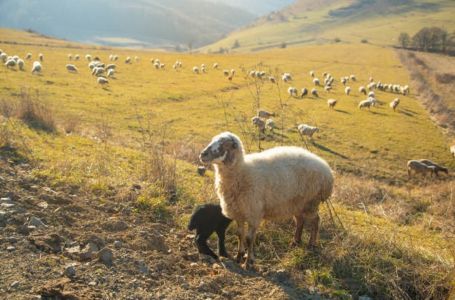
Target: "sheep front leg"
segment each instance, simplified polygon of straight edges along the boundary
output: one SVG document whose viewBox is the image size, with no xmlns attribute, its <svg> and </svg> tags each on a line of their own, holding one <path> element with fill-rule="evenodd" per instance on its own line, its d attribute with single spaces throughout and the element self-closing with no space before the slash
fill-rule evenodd
<svg viewBox="0 0 455 300">
<path fill-rule="evenodd" d="M 239 264 L 243 259 L 245 252 L 245 226 L 244 222 L 240 221 L 237 221 L 238 239 L 238 249 L 236 259 L 236 260 Z"/>
<path fill-rule="evenodd" d="M 309 247 L 313 248 L 317 247 L 318 236 L 319 230 L 319 224 L 320 220 L 318 212 L 315 213 L 311 215 L 308 215 L 308 219 L 310 226 L 310 232 Z"/>
<path fill-rule="evenodd" d="M 247 252 L 247 257 L 245 262 L 243 266 L 246 270 L 247 269 L 253 265 L 255 259 L 254 256 L 254 247 L 257 229 L 259 225 L 253 224 L 248 224 L 248 233 L 246 238 Z"/>
<path fill-rule="evenodd" d="M 293 243 L 292 241 L 291 246 L 297 246 L 301 244 L 301 238 L 304 225 L 304 219 L 303 215 L 295 215 L 294 218 L 296 226 Z"/>
</svg>

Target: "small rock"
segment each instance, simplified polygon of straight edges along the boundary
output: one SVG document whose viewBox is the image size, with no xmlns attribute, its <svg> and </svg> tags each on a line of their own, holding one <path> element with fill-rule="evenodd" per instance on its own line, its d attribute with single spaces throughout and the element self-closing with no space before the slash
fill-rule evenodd
<svg viewBox="0 0 455 300">
<path fill-rule="evenodd" d="M 121 248 L 123 244 L 122 243 L 121 241 L 115 240 L 113 244 L 114 248 L 119 249 Z"/>
<path fill-rule="evenodd" d="M 124 230 L 128 229 L 128 225 L 126 222 L 119 220 L 109 220 L 108 222 L 103 225 L 104 229 L 108 231 L 115 232 L 124 231 Z"/>
<path fill-rule="evenodd" d="M 137 263 L 139 272 L 143 274 L 148 274 L 149 272 L 149 268 L 145 262 L 143 261 L 138 261 Z"/>
<path fill-rule="evenodd" d="M 190 267 L 195 267 L 199 265 L 195 262 L 191 262 L 193 263 L 190 263 Z"/>
<path fill-rule="evenodd" d="M 41 208 L 46 209 L 48 207 L 48 203 L 44 201 L 41 202 L 36 205 Z"/>
<path fill-rule="evenodd" d="M 222 268 L 219 264 L 215 263 L 212 265 L 213 270 L 214 269 L 221 269 Z"/>
<path fill-rule="evenodd" d="M 70 278 L 72 278 L 76 276 L 76 270 L 74 265 L 69 265 L 67 266 L 66 266 L 64 271 L 64 275 Z"/>
<path fill-rule="evenodd" d="M 37 228 L 41 227 L 45 227 L 46 225 L 41 221 L 42 220 L 34 216 L 33 216 L 30 218 L 29 225 L 34 226 Z"/>
<path fill-rule="evenodd" d="M 113 260 L 113 253 L 111 249 L 107 248 L 102 248 L 98 253 L 98 260 L 107 266 L 112 266 Z"/>
<path fill-rule="evenodd" d="M 15 282 L 11 283 L 10 287 L 13 288 L 17 288 L 19 286 L 20 282 L 18 281 L 13 281 Z"/>
<path fill-rule="evenodd" d="M 97 283 L 95 281 L 91 281 L 87 284 L 90 286 L 96 286 Z"/>
<path fill-rule="evenodd" d="M 16 248 L 13 246 L 9 246 L 6 248 L 8 252 L 9 250 L 11 252 L 15 250 Z"/>
</svg>

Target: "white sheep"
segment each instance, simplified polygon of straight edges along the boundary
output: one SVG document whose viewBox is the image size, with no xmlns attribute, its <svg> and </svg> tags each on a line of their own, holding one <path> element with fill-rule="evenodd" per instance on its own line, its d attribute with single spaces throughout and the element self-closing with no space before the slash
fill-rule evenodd
<svg viewBox="0 0 455 300">
<path fill-rule="evenodd" d="M 450 152 L 455 159 L 455 145 L 452 145 L 450 148 Z"/>
<path fill-rule="evenodd" d="M 98 77 L 97 80 L 98 84 L 103 85 L 105 85 L 109 83 L 108 79 L 104 77 Z"/>
<path fill-rule="evenodd" d="M 118 55 L 114 55 L 113 57 L 113 61 L 117 61 L 118 59 Z"/>
<path fill-rule="evenodd" d="M 336 107 L 337 101 L 338 100 L 333 99 L 329 99 L 327 102 L 329 109 L 334 109 L 335 105 Z"/>
<path fill-rule="evenodd" d="M 27 53 L 25 58 L 28 60 L 30 60 L 32 58 L 32 54 L 31 53 Z"/>
<path fill-rule="evenodd" d="M 226 77 L 228 77 L 230 74 L 229 70 L 225 69 L 224 71 L 223 69 L 223 75 Z"/>
<path fill-rule="evenodd" d="M 391 108 L 395 111 L 396 111 L 396 109 L 398 106 L 400 102 L 400 99 L 399 98 L 395 98 L 392 102 L 389 103 L 391 104 L 389 104 Z"/>
<path fill-rule="evenodd" d="M 131 57 L 127 56 L 129 57 L 126 57 L 125 62 L 127 64 L 131 64 Z"/>
<path fill-rule="evenodd" d="M 68 54 L 68 58 L 71 62 L 73 59 L 73 58 L 72 54 Z"/>
<path fill-rule="evenodd" d="M 368 94 L 369 99 L 370 98 L 374 98 L 375 96 L 375 95 L 374 91 L 370 91 Z"/>
<path fill-rule="evenodd" d="M 200 162 L 213 164 L 215 171 L 215 186 L 222 210 L 223 215 L 236 221 L 239 232 L 238 260 L 243 259 L 245 247 L 247 247 L 247 254 L 244 267 L 248 268 L 254 261 L 254 249 L 256 234 L 262 219 L 276 219 L 294 216 L 296 223 L 296 228 L 294 238 L 294 244 L 300 244 L 304 222 L 308 225 L 310 232 L 309 245 L 316 246 L 319 232 L 319 204 L 329 198 L 332 193 L 334 180 L 331 169 L 325 161 L 316 155 L 299 147 L 278 147 L 254 154 L 245 154 L 242 142 L 237 136 L 227 131 L 214 137 L 208 146 L 200 153 Z M 246 235 L 244 223 L 248 223 L 248 230 Z"/>
<path fill-rule="evenodd" d="M 315 74 L 316 73 L 312 70 L 309 72 L 310 76 L 314 78 Z"/>
<path fill-rule="evenodd" d="M 265 128 L 266 124 L 265 124 L 264 120 L 263 120 L 257 116 L 256 116 L 251 119 L 253 124 L 254 125 L 258 128 L 260 132 L 264 133 L 265 132 Z"/>
<path fill-rule="evenodd" d="M 17 64 L 17 63 L 14 59 L 10 59 L 6 61 L 5 65 L 8 69 L 10 68 L 14 68 Z"/>
<path fill-rule="evenodd" d="M 0 59 L 5 63 L 7 61 L 8 55 L 6 53 L 2 52 L 0 55 Z"/>
<path fill-rule="evenodd" d="M 135 62 L 139 62 L 140 61 L 140 57 L 136 56 L 134 58 Z"/>
<path fill-rule="evenodd" d="M 351 89 L 348 85 L 345 89 L 345 94 L 349 96 L 351 91 Z"/>
<path fill-rule="evenodd" d="M 40 52 L 38 56 L 40 61 L 42 62 L 44 59 L 44 55 L 41 53 Z"/>
<path fill-rule="evenodd" d="M 352 81 L 356 81 L 356 76 L 352 74 L 350 76 L 350 80 Z"/>
<path fill-rule="evenodd" d="M 301 136 L 307 136 L 311 138 L 312 138 L 315 133 L 319 131 L 319 128 L 317 127 L 312 126 L 305 124 L 299 124 L 297 128 Z"/>
<path fill-rule="evenodd" d="M 42 69 L 42 66 L 40 62 L 39 61 L 35 61 L 33 64 L 32 69 L 32 74 L 39 73 L 41 73 Z"/>
<path fill-rule="evenodd" d="M 25 66 L 25 64 L 24 60 L 20 59 L 17 61 L 17 64 L 20 70 L 23 71 Z"/>
<path fill-rule="evenodd" d="M 218 69 L 219 68 L 219 64 L 218 63 L 214 63 L 213 65 L 213 69 Z"/>
<path fill-rule="evenodd" d="M 273 84 L 277 83 L 276 82 L 276 81 L 275 77 L 271 76 L 269 76 L 269 81 Z"/>
<path fill-rule="evenodd" d="M 66 70 L 67 68 L 68 72 L 73 73 L 77 73 L 78 71 L 77 67 L 75 65 L 71 64 L 67 64 L 66 66 Z"/>
<path fill-rule="evenodd" d="M 435 172 L 435 166 L 430 166 L 416 160 L 409 160 L 407 164 L 408 177 L 410 178 L 412 174 L 413 173 L 418 174 L 416 173 L 422 174 L 424 177 L 429 173 L 431 177 Z"/>
<path fill-rule="evenodd" d="M 362 94 L 367 95 L 367 92 L 365 87 L 364 86 L 360 86 L 358 90 L 359 90 L 359 93 L 364 93 Z"/>
<path fill-rule="evenodd" d="M 114 77 L 115 71 L 115 69 L 108 69 L 107 72 L 107 77 L 109 78 L 110 77 Z"/>
<path fill-rule="evenodd" d="M 74 57 L 75 62 L 76 61 L 79 61 L 80 59 L 80 55 L 78 54 L 77 53 Z"/>
<path fill-rule="evenodd" d="M 329 85 L 325 85 L 327 86 L 324 86 L 324 90 L 327 92 L 328 92 L 333 88 Z"/>
<path fill-rule="evenodd" d="M 282 80 L 283 82 L 287 82 L 292 81 L 292 75 L 289 73 L 283 73 L 282 76 Z"/>
<path fill-rule="evenodd" d="M 308 94 L 308 89 L 304 87 L 304 88 L 301 89 L 301 98 L 302 98 Z"/>
<path fill-rule="evenodd" d="M 373 103 L 372 98 L 368 98 L 367 100 L 364 100 L 360 102 L 358 106 L 360 110 L 361 109 L 364 108 L 368 108 L 370 111 L 371 106 L 374 106 L 374 101 Z"/>
<path fill-rule="evenodd" d="M 108 65 L 107 65 L 105 69 L 107 70 L 114 69 L 115 70 L 116 69 L 116 65 L 114 64 L 110 64 Z"/>
<path fill-rule="evenodd" d="M 86 54 L 85 57 L 87 61 L 92 61 L 92 56 L 90 54 Z"/>
<path fill-rule="evenodd" d="M 266 111 L 264 110 L 260 110 L 257 112 L 257 116 L 260 118 L 266 119 L 272 117 L 276 116 L 275 115 L 275 113 Z"/>
<path fill-rule="evenodd" d="M 20 56 L 15 55 L 11 58 L 16 61 L 16 64 L 20 58 L 18 57 Z"/>
<path fill-rule="evenodd" d="M 314 87 L 311 91 L 311 94 L 315 97 L 319 97 L 318 92 Z"/>
<path fill-rule="evenodd" d="M 316 86 L 320 86 L 320 82 L 318 78 L 314 78 L 313 81 L 314 85 Z"/>
<path fill-rule="evenodd" d="M 297 88 L 293 87 L 289 87 L 288 89 L 288 93 L 290 96 L 291 97 L 297 97 L 298 92 Z"/>
<path fill-rule="evenodd" d="M 92 75 L 99 77 L 99 75 L 100 77 L 103 73 L 104 75 L 105 69 L 101 67 L 95 67 L 92 71 Z"/>
<path fill-rule="evenodd" d="M 195 66 L 194 66 L 192 70 L 194 72 L 192 73 L 199 74 L 199 67 Z"/>
</svg>

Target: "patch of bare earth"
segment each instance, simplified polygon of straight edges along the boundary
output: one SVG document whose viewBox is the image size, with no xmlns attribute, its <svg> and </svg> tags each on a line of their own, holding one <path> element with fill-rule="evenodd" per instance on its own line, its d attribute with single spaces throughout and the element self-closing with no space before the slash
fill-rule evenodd
<svg viewBox="0 0 455 300">
<path fill-rule="evenodd" d="M 145 212 L 137 212 L 133 203 L 120 203 L 85 195 L 81 195 L 66 188 L 52 189 L 31 175 L 32 167 L 26 164 L 15 165 L 4 159 L 0 159 L 0 299 L 7 299 L 261 299 L 301 299 L 306 295 L 294 286 L 292 275 L 283 270 L 263 267 L 255 271 L 244 271 L 228 258 L 220 263 L 206 257 L 199 257 L 188 231 L 176 230 L 176 225 L 157 221 Z"/>
</svg>

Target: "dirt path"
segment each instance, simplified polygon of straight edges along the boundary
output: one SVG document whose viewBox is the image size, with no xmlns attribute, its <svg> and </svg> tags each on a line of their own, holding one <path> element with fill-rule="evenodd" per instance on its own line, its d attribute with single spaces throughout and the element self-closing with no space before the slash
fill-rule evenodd
<svg viewBox="0 0 455 300">
<path fill-rule="evenodd" d="M 205 257 L 200 257 L 192 243 L 190 232 L 177 230 L 170 224 L 156 222 L 144 212 L 136 212 L 132 203 L 103 202 L 95 197 L 83 197 L 65 188 L 55 190 L 51 189 L 31 175 L 32 168 L 28 165 L 13 165 L 2 158 L 0 162 L 0 290 L 0 299 L 289 299 L 302 299 L 308 296 L 294 287 L 290 275 L 284 270 L 263 267 L 258 271 L 245 272 L 229 259 L 219 263 Z"/>
</svg>

